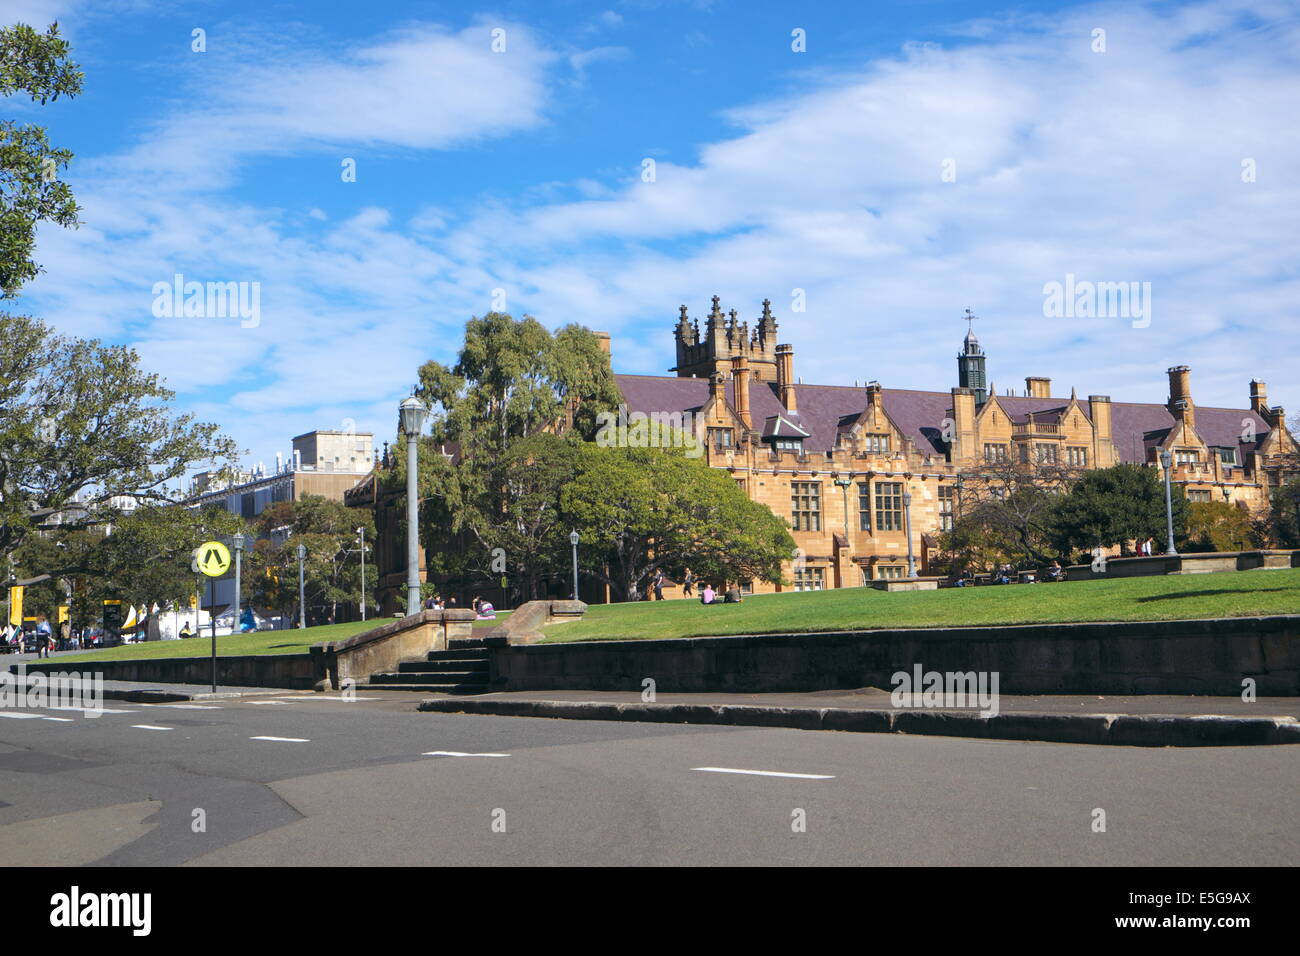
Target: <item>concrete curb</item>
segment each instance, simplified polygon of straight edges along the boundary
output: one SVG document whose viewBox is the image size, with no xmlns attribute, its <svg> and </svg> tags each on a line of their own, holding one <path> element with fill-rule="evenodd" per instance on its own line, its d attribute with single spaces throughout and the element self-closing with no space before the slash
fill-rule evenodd
<svg viewBox="0 0 1300 956">
<path fill-rule="evenodd" d="M 1259 717 L 1090 714 L 1009 713 L 990 716 L 929 710 L 873 710 L 834 708 L 809 708 L 745 705 L 674 704 L 432 698 L 421 701 L 417 710 L 425 712 L 556 718 L 770 727 L 874 733 L 895 733 L 990 739 L 1152 747 L 1183 747 L 1300 744 L 1300 722 L 1290 717 Z"/>
<path fill-rule="evenodd" d="M 165 703 L 210 701 L 257 696 L 276 696 L 294 693 L 310 693 L 299 690 L 262 688 L 239 691 L 182 691 L 159 688 L 104 688 L 102 694 L 103 700 L 138 703 Z M 15 685 L 15 692 L 25 694 L 30 686 L 30 681 Z"/>
</svg>

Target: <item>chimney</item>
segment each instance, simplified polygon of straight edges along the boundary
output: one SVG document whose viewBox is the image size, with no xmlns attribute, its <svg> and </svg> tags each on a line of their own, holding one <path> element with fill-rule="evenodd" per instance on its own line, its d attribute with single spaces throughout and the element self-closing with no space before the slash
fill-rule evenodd
<svg viewBox="0 0 1300 956">
<path fill-rule="evenodd" d="M 607 356 L 611 355 L 611 338 L 610 333 L 601 331 L 594 331 L 593 333 L 598 339 L 601 349 Z"/>
<path fill-rule="evenodd" d="M 1094 430 L 1094 452 L 1091 463 L 1095 467 L 1102 467 L 1108 465 L 1111 459 L 1111 448 L 1113 444 L 1112 405 L 1110 395 L 1091 395 L 1087 397 Z"/>
<path fill-rule="evenodd" d="M 1045 398 L 1050 397 L 1051 378 L 1034 376 L 1025 378 L 1027 393 L 1028 397 Z"/>
<path fill-rule="evenodd" d="M 734 384 L 735 400 L 734 407 L 736 412 L 746 427 L 752 427 L 752 421 L 750 416 L 749 389 L 751 371 L 750 371 L 748 357 L 741 355 L 732 357 L 732 375 Z"/>
<path fill-rule="evenodd" d="M 1194 429 L 1195 425 L 1194 409 L 1190 388 L 1190 369 L 1186 366 L 1177 366 L 1168 369 L 1170 394 L 1167 407 L 1172 415 L 1183 423 L 1185 427 Z"/>
<path fill-rule="evenodd" d="M 793 347 L 788 344 L 776 345 L 777 369 L 777 378 L 780 401 L 788 412 L 797 412 L 797 404 L 793 371 Z"/>
<path fill-rule="evenodd" d="M 1262 417 L 1266 417 L 1268 406 L 1266 383 L 1254 379 L 1250 383 L 1250 409 Z"/>
</svg>

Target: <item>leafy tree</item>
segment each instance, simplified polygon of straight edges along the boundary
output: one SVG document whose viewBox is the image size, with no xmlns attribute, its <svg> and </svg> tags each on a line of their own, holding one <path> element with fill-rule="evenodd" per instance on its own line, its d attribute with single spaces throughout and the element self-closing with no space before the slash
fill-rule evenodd
<svg viewBox="0 0 1300 956">
<path fill-rule="evenodd" d="M 593 437 L 596 413 L 614 407 L 619 397 L 608 359 L 595 335 L 581 326 L 569 325 L 552 335 L 530 315 L 518 321 L 507 314 L 494 312 L 467 322 L 464 343 L 456 364 L 451 369 L 431 360 L 421 367 L 418 394 L 431 407 L 430 434 L 436 444 L 455 443 L 465 460 L 496 461 L 515 439 L 558 428 L 558 424 L 572 422 L 584 438 Z"/>
<path fill-rule="evenodd" d="M 117 598 L 138 606 L 188 607 L 195 590 L 196 575 L 191 566 L 194 548 L 211 537 L 225 538 L 245 528 L 241 518 L 216 505 L 201 510 L 174 506 L 145 505 L 109 524 L 80 529 L 61 527 L 30 538 L 14 553 L 16 575 L 31 582 L 24 601 L 52 616 L 54 607 L 65 602 L 68 587 L 73 591 L 73 623 L 88 624 L 98 619 L 105 598 Z"/>
<path fill-rule="evenodd" d="M 218 434 L 216 425 L 197 423 L 190 414 L 175 415 L 168 405 L 174 397 L 157 376 L 140 370 L 138 354 L 130 348 L 56 335 L 42 323 L 26 316 L 0 318 L 0 481 L 0 555 L 10 555 L 39 533 L 78 531 L 118 520 L 127 502 L 144 506 L 176 502 L 183 477 L 198 464 L 227 462 L 235 456 L 235 444 Z M 149 514 L 151 523 L 182 517 L 182 508 Z M 70 570 L 57 564 L 33 570 L 57 576 Z"/>
<path fill-rule="evenodd" d="M 1189 502 L 1187 533 L 1187 550 L 1194 552 L 1228 552 L 1248 550 L 1258 546 L 1254 526 L 1248 512 L 1238 506 L 1219 501 L 1204 502 Z"/>
<path fill-rule="evenodd" d="M 276 503 L 258 516 L 254 529 L 257 539 L 248 556 L 250 596 L 258 606 L 277 609 L 284 618 L 296 620 L 298 607 L 298 575 L 297 546 L 302 545 L 307 551 L 304 563 L 304 588 L 310 618 L 338 617 L 338 604 L 354 605 L 359 601 L 362 587 L 358 529 L 362 527 L 368 551 L 365 572 L 365 590 L 368 612 L 372 610 L 378 577 L 373 547 L 375 542 L 373 514 L 367 510 L 346 507 L 343 503 L 314 495 L 305 495 L 296 501 Z"/>
<path fill-rule="evenodd" d="M 1277 547 L 1288 548 L 1300 548 L 1300 477 L 1280 484 L 1271 495 L 1266 527 L 1269 536 Z"/>
<path fill-rule="evenodd" d="M 979 469 L 963 473 L 953 529 L 941 536 L 940 550 L 945 555 L 931 564 L 936 570 L 943 567 L 989 569 L 1005 563 L 1021 566 L 1045 563 L 1057 556 L 1052 541 L 1053 515 L 1076 474 L 1074 470 L 1047 464 L 1007 463 L 986 463 Z"/>
<path fill-rule="evenodd" d="M 1119 545 L 1123 554 L 1129 554 L 1129 542 L 1151 539 L 1162 542 L 1166 537 L 1166 516 L 1163 478 L 1159 470 L 1134 464 L 1120 464 L 1108 468 L 1089 471 L 1080 476 L 1057 508 L 1053 521 L 1053 539 L 1063 553 Z M 1188 521 L 1189 507 L 1182 487 L 1175 485 L 1172 490 L 1172 505 L 1175 537 L 1182 538 Z"/>
<path fill-rule="evenodd" d="M 595 435 L 597 413 L 614 407 L 619 396 L 607 356 L 595 334 L 573 324 L 551 334 L 531 316 L 518 320 L 500 312 L 467 322 L 464 345 L 453 368 L 431 361 L 421 367 L 419 396 L 431 405 L 430 436 L 420 443 L 421 534 L 430 575 L 496 583 L 505 577 L 521 599 L 539 597 L 562 555 L 555 538 L 560 486 L 571 476 L 574 441 Z M 388 490 L 401 490 L 405 480 L 405 455 L 401 453 L 385 480 Z"/>
<path fill-rule="evenodd" d="M 626 600 L 643 591 L 651 575 L 659 568 L 675 572 L 689 565 L 701 581 L 780 580 L 782 564 L 796 547 L 785 522 L 761 504 L 751 501 L 728 474 L 686 456 L 679 448 L 624 448 L 583 444 L 576 476 L 562 489 L 561 502 L 566 521 L 581 535 L 580 561 L 585 573 L 610 586 L 615 595 Z"/>
<path fill-rule="evenodd" d="M 68 185 L 55 178 L 58 167 L 66 168 L 72 157 L 71 151 L 51 148 L 44 128 L 30 124 L 20 125 L 11 120 L 0 120 L 0 299 L 15 297 L 20 287 L 40 271 L 33 258 L 37 224 L 46 220 L 66 227 L 77 225 L 78 208 Z M 0 28 L 0 97 L 24 94 L 42 105 L 63 96 L 74 97 L 81 92 L 82 74 L 68 56 L 68 43 L 60 37 L 57 22 L 43 34 L 24 24 Z"/>
</svg>

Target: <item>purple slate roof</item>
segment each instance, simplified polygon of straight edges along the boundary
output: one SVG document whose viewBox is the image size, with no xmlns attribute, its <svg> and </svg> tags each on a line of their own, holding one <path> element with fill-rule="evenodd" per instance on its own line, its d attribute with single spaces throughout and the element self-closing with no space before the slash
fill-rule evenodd
<svg viewBox="0 0 1300 956">
<path fill-rule="evenodd" d="M 799 426 L 810 434 L 804 449 L 812 453 L 833 450 L 837 435 L 848 430 L 867 405 L 865 388 L 801 384 L 796 387 Z M 885 411 L 921 454 L 942 455 L 947 451 L 941 436 L 942 422 L 951 413 L 951 394 L 947 392 L 883 388 L 882 399 Z M 615 374 L 630 412 L 696 412 L 709 400 L 708 379 Z M 1112 407 L 1112 435 L 1122 462 L 1142 463 L 1147 460 L 1146 449 L 1161 441 L 1176 422 L 1164 405 L 1115 402 Z M 1241 463 L 1266 438 L 1270 426 L 1251 410 L 1199 407 L 1195 408 L 1196 429 L 1208 446 L 1238 447 Z M 1070 399 L 996 395 L 997 400 L 1014 422 L 1024 422 L 1032 411 L 1039 422 L 1058 421 Z M 751 420 L 757 424 L 778 416 L 791 418 L 780 403 L 775 385 L 756 381 L 750 388 Z M 1254 424 L 1256 442 L 1239 441 L 1246 419 Z M 1091 418 L 1093 414 L 1089 401 L 1079 400 L 1078 405 Z M 726 395 L 734 407 L 734 385 L 728 381 Z"/>
</svg>

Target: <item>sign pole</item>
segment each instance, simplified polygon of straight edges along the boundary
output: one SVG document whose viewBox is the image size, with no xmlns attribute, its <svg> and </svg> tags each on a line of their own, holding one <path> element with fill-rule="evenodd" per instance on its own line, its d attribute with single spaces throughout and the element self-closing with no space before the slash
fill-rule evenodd
<svg viewBox="0 0 1300 956">
<path fill-rule="evenodd" d="M 210 578 L 220 577 L 230 566 L 230 555 L 228 550 L 221 542 L 209 541 L 201 545 L 194 552 L 195 569 Z M 211 689 L 215 695 L 217 680 L 216 625 L 215 613 L 215 589 L 213 589 L 213 602 L 210 608 L 211 644 Z M 237 536 L 237 548 L 242 546 L 242 538 Z M 236 616 L 238 613 L 238 589 L 236 595 Z M 196 635 L 198 631 L 197 619 L 199 615 L 196 611 Z M 198 611 L 201 611 L 201 596 L 200 594 Z"/>
</svg>

